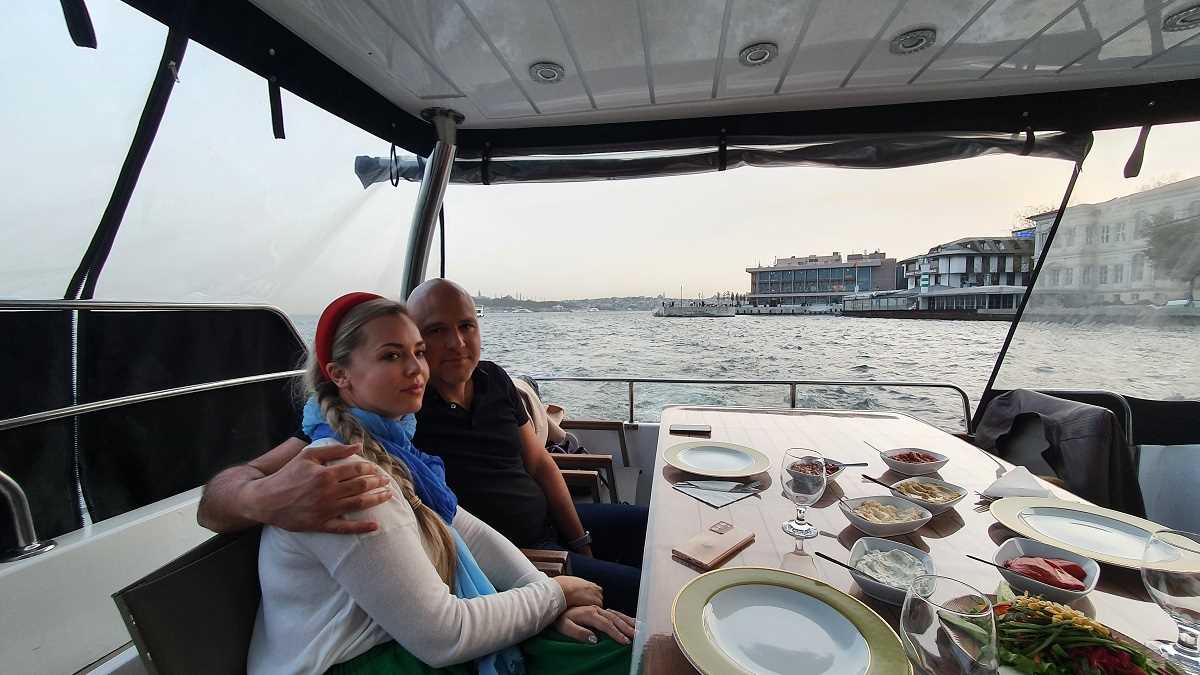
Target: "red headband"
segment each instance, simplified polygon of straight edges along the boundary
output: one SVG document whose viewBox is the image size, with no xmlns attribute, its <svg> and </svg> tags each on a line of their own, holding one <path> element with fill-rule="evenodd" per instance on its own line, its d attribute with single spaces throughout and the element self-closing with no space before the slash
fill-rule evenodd
<svg viewBox="0 0 1200 675">
<path fill-rule="evenodd" d="M 318 322 L 314 343 L 314 352 L 321 372 L 326 380 L 331 379 L 327 370 L 327 366 L 332 360 L 332 348 L 337 329 L 345 315 L 356 306 L 368 301 L 383 298 L 379 295 L 365 292 L 352 292 L 333 300 L 322 313 Z"/>
</svg>

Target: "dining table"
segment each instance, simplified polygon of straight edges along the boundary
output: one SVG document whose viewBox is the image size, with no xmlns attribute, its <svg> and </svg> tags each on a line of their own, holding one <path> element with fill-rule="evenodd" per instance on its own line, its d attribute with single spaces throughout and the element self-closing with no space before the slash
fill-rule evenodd
<svg viewBox="0 0 1200 675">
<path fill-rule="evenodd" d="M 990 561 L 1001 544 L 1017 534 L 998 523 L 977 496 L 1013 466 L 953 434 L 904 413 L 886 411 L 749 408 L 710 406 L 669 406 L 661 415 L 634 639 L 632 674 L 664 675 L 697 672 L 680 649 L 673 635 L 673 600 L 684 585 L 703 573 L 673 558 L 672 550 L 721 520 L 754 533 L 754 542 L 722 565 L 782 569 L 822 581 L 864 602 L 899 632 L 899 608 L 866 596 L 846 570 L 813 555 L 819 552 L 845 563 L 854 542 L 865 535 L 854 527 L 838 507 L 842 498 L 888 495 L 888 490 L 863 478 L 864 474 L 890 484 L 908 477 L 889 470 L 876 449 L 917 448 L 942 454 L 950 460 L 932 476 L 966 489 L 969 496 L 913 533 L 891 538 L 929 553 L 939 575 L 953 577 L 989 594 L 1003 581 L 997 569 L 968 558 L 967 553 Z M 750 478 L 761 480 L 762 492 L 717 509 L 671 487 L 673 483 L 693 477 L 664 462 L 664 452 L 675 444 L 698 440 L 696 436 L 671 434 L 674 425 L 706 425 L 712 428 L 707 440 L 739 444 L 763 452 L 771 461 L 770 469 Z M 1175 623 L 1149 598 L 1137 570 L 1103 564 L 1096 589 L 1071 606 L 1143 644 L 1160 639 L 1175 640 Z M 815 449 L 831 461 L 868 463 L 866 467 L 847 467 L 807 512 L 807 519 L 820 530 L 817 537 L 800 541 L 786 534 L 780 526 L 795 515 L 795 506 L 782 491 L 778 476 L 785 450 L 797 447 Z M 1050 483 L 1043 484 L 1057 499 L 1085 501 Z"/>
</svg>

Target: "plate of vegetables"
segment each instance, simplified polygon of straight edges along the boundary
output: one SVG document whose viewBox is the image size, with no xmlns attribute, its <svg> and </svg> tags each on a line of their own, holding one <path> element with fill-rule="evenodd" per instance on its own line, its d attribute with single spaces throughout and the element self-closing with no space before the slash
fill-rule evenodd
<svg viewBox="0 0 1200 675">
<path fill-rule="evenodd" d="M 1182 675 L 1178 669 L 1149 652 L 1144 646 L 1067 606 L 1027 594 L 1018 596 L 1003 582 L 997 592 L 994 607 L 1001 675 Z"/>
</svg>

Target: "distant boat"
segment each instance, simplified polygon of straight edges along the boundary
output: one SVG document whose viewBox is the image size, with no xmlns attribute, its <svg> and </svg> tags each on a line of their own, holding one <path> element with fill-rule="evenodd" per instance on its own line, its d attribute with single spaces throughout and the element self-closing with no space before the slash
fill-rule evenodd
<svg viewBox="0 0 1200 675">
<path fill-rule="evenodd" d="M 672 302 L 664 304 L 652 314 L 656 317 L 735 317 L 735 307 L 730 304 L 706 304 L 698 302 L 688 303 L 679 303 Z"/>
<path fill-rule="evenodd" d="M 517 308 L 512 310 L 512 313 L 534 313 L 530 310 L 526 308 Z"/>
<path fill-rule="evenodd" d="M 595 307 L 591 307 L 586 311 L 591 312 L 597 312 L 601 311 L 597 308 Z"/>
<path fill-rule="evenodd" d="M 476 318 L 480 318 L 484 316 L 484 312 L 483 308 L 479 307 L 475 307 Z"/>
</svg>

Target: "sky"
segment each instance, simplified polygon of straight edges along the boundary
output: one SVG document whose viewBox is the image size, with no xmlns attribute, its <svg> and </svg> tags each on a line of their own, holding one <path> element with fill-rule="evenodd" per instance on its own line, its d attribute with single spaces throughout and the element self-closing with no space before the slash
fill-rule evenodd
<svg viewBox="0 0 1200 675">
<path fill-rule="evenodd" d="M 755 169 L 631 181 L 450 187 L 445 198 L 448 276 L 477 293 L 547 299 L 611 296 L 748 292 L 746 267 L 772 263 L 776 257 L 881 250 L 899 259 L 964 236 L 1007 234 L 1028 208 L 1058 204 L 1071 169 L 1063 161 L 1003 156 L 895 170 Z M 265 81 L 195 44 L 189 46 L 171 102 L 97 290 L 97 298 L 186 301 L 251 301 L 273 303 L 292 313 L 316 313 L 334 296 L 350 290 L 398 291 L 417 184 L 379 184 L 364 190 L 352 171 L 355 155 L 387 156 L 390 146 L 284 91 L 285 141 L 272 139 Z M 164 28 L 115 0 L 89 0 L 101 48 L 92 52 L 71 46 L 57 3 L 9 0 L 0 27 L 0 46 L 8 66 L 0 71 L 0 120 L 8 146 L 0 164 L 0 179 L 8 195 L 0 204 L 0 297 L 59 298 L 98 221 L 133 133 L 165 36 Z M 1119 175 L 1136 137 L 1135 129 L 1100 133 L 1072 203 L 1100 201 L 1135 191 L 1149 182 L 1200 175 L 1200 124 L 1154 128 L 1141 177 L 1127 181 Z"/>
</svg>

